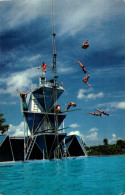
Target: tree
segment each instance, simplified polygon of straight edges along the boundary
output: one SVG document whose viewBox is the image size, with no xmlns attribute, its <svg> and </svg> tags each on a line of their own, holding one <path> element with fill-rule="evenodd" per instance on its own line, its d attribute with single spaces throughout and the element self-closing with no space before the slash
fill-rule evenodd
<svg viewBox="0 0 125 195">
<path fill-rule="evenodd" d="M 106 147 L 108 144 L 108 139 L 106 138 L 102 140 L 104 141 L 103 142 Z"/>
<path fill-rule="evenodd" d="M 125 149 L 125 141 L 121 139 L 119 139 L 118 141 L 117 139 L 116 146 L 119 146 L 123 149 Z"/>
<path fill-rule="evenodd" d="M 9 125 L 3 125 L 4 122 L 6 122 L 6 119 L 2 117 L 3 115 L 4 114 L 0 113 L 0 130 L 1 134 L 4 134 L 7 130 L 8 132 Z"/>
</svg>

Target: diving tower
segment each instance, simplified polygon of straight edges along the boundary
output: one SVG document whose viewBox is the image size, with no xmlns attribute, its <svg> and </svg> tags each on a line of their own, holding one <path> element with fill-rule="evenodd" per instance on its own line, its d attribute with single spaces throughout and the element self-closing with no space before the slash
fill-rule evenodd
<svg viewBox="0 0 125 195">
<path fill-rule="evenodd" d="M 0 135 L 0 162 L 9 160 L 12 161 L 25 160 L 23 161 L 34 160 L 50 159 L 59 158 L 73 157 L 80 156 L 86 156 L 82 140 L 82 139 L 75 135 L 71 136 L 67 136 L 67 133 L 61 132 L 65 127 L 61 128 L 61 125 L 64 121 L 66 117 L 67 111 L 61 111 L 60 106 L 56 103 L 64 91 L 63 84 L 62 82 L 57 82 L 58 78 L 56 68 L 56 61 L 57 53 L 56 55 L 55 36 L 56 36 L 54 26 L 54 11 L 53 0 L 51 0 L 51 12 L 52 34 L 52 41 L 53 63 L 52 69 L 53 71 L 53 75 L 52 79 L 47 81 L 46 74 L 42 74 L 39 78 L 39 86 L 36 88 L 30 91 L 30 96 L 27 102 L 26 98 L 28 93 L 22 93 L 18 91 L 20 94 L 22 104 L 21 109 L 22 107 L 22 112 L 24 119 L 24 138 L 14 137 L 9 137 L 9 135 Z"/>
</svg>

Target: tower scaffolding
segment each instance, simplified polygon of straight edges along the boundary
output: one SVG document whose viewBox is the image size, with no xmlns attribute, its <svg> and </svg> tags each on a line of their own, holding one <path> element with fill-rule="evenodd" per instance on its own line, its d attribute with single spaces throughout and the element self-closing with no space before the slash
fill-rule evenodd
<svg viewBox="0 0 125 195">
<path fill-rule="evenodd" d="M 38 147 L 42 153 L 42 160 L 45 156 L 45 159 L 50 159 L 54 156 L 57 158 L 70 156 L 71 155 L 66 152 L 68 152 L 66 142 L 64 141 L 62 145 L 62 142 L 64 138 L 65 138 L 67 134 L 63 132 L 64 133 L 59 133 L 60 129 L 59 128 L 66 116 L 66 111 L 62 112 L 61 112 L 57 109 L 56 111 L 57 105 L 57 101 L 60 96 L 64 91 L 63 85 L 62 84 L 57 82 L 57 77 L 58 79 L 56 68 L 56 59 L 57 53 L 56 55 L 55 36 L 56 36 L 54 26 L 54 0 L 51 0 L 51 13 L 52 35 L 52 42 L 53 64 L 53 79 L 52 79 L 48 81 L 46 79 L 46 75 L 41 74 L 43 75 L 39 78 L 39 87 L 31 91 L 31 95 L 29 99 L 28 109 L 26 110 L 22 110 L 24 116 L 27 124 L 27 126 L 30 131 L 31 135 L 26 137 L 26 127 L 25 125 L 24 132 L 24 140 L 25 144 L 24 153 L 24 160 L 29 160 L 33 158 L 34 152 L 34 148 Z M 65 149 L 65 154 L 62 153 L 62 147 L 66 148 Z M 63 128 L 64 130 L 64 125 Z"/>
<path fill-rule="evenodd" d="M 65 132 L 61 133 L 61 131 L 69 127 L 63 128 L 59 128 L 65 119 L 67 112 L 74 111 L 79 109 L 60 111 L 60 105 L 57 105 L 58 98 L 61 96 L 64 91 L 63 85 L 57 82 L 56 59 L 57 53 L 56 55 L 55 36 L 56 36 L 54 26 L 54 0 L 51 0 L 51 13 L 52 33 L 52 37 L 53 69 L 53 76 L 51 80 L 47 81 L 45 71 L 46 73 L 46 68 L 42 66 L 43 64 L 39 67 L 43 70 L 39 79 L 39 86 L 34 89 L 31 87 L 32 89 L 26 93 L 16 90 L 20 93 L 21 103 L 21 111 L 24 118 L 24 137 L 12 137 L 8 135 L 0 134 L 0 162 L 11 161 L 20 161 L 50 159 L 54 159 L 54 155 L 57 158 L 68 157 L 85 156 L 85 145 L 80 137 L 76 135 L 68 135 Z M 30 96 L 26 102 L 28 92 Z M 45 63 L 44 65 L 51 67 Z M 68 103 L 64 105 L 69 105 Z"/>
</svg>

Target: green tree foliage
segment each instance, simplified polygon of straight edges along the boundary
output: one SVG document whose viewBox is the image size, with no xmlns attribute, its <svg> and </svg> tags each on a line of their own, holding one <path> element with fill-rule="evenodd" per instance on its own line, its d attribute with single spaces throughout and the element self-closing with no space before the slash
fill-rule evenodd
<svg viewBox="0 0 125 195">
<path fill-rule="evenodd" d="M 116 144 L 109 145 L 108 142 L 108 141 L 106 138 L 104 139 L 103 140 L 104 145 L 93 146 L 89 147 L 86 146 L 86 150 L 88 155 L 91 156 L 96 155 L 100 156 L 105 155 L 112 155 L 125 154 L 125 140 L 117 140 Z"/>
<path fill-rule="evenodd" d="M 1 134 L 4 134 L 7 130 L 8 132 L 9 125 L 3 125 L 4 122 L 6 122 L 6 120 L 7 119 L 3 118 L 3 114 L 1 112 L 0 115 L 0 130 Z"/>
<path fill-rule="evenodd" d="M 104 138 L 106 139 L 103 139 L 103 142 L 106 147 L 108 144 L 108 139 Z"/>
<path fill-rule="evenodd" d="M 124 149 L 125 149 L 125 141 L 120 139 L 118 141 L 117 139 L 116 145 Z"/>
</svg>

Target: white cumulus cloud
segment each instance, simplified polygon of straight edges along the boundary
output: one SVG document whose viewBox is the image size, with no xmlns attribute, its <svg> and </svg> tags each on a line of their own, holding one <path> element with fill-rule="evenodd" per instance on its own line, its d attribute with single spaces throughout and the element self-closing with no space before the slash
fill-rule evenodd
<svg viewBox="0 0 125 195">
<path fill-rule="evenodd" d="M 76 123 L 70 125 L 71 128 L 76 128 L 80 126 Z"/>
<path fill-rule="evenodd" d="M 26 92 L 24 91 L 29 90 L 29 86 L 35 87 L 37 86 L 32 83 L 32 79 L 39 76 L 40 75 L 40 71 L 36 71 L 38 70 L 34 68 L 29 68 L 31 69 L 28 69 L 24 71 L 16 73 L 12 73 L 9 77 L 4 79 L 0 79 L 0 82 L 3 82 L 5 85 L 5 89 L 0 89 L 0 93 L 3 94 L 11 94 L 12 96 L 16 96 L 17 94 L 16 88 L 17 89 L 18 89 L 22 92 Z"/>
<path fill-rule="evenodd" d="M 125 102 L 123 100 L 122 102 L 112 103 L 111 106 L 112 107 L 119 109 L 125 109 Z"/>
<path fill-rule="evenodd" d="M 83 89 L 79 89 L 77 97 L 79 99 L 92 99 L 101 98 L 105 95 L 104 94 L 103 92 L 95 93 L 97 94 L 93 93 L 89 93 L 91 92 L 88 90 Z"/>
<path fill-rule="evenodd" d="M 68 133 L 68 135 L 77 135 L 83 138 L 84 138 L 84 135 L 82 134 L 78 131 L 70 131 L 72 132 Z"/>
<path fill-rule="evenodd" d="M 86 136 L 86 140 L 97 141 L 98 139 L 98 133 L 96 132 L 92 132 L 91 134 Z"/>
<path fill-rule="evenodd" d="M 98 131 L 98 128 L 94 127 L 90 129 L 89 132 L 93 132 Z"/>
<path fill-rule="evenodd" d="M 97 107 L 105 107 L 103 106 L 108 107 L 108 109 L 113 109 L 111 108 L 118 109 L 125 109 L 125 101 L 120 101 L 122 102 L 110 102 L 102 104 L 98 104 Z"/>
<path fill-rule="evenodd" d="M 112 134 L 111 140 L 110 138 L 109 140 L 109 144 L 115 144 L 117 140 L 121 139 L 122 138 L 118 138 L 116 134 Z"/>
<path fill-rule="evenodd" d="M 59 73 L 64 74 L 70 74 L 73 70 L 73 68 L 65 67 L 59 67 L 58 70 Z"/>
<path fill-rule="evenodd" d="M 11 124 L 10 123 L 8 132 L 10 136 L 16 136 L 23 137 L 24 135 L 24 122 L 22 122 L 17 126 L 15 126 Z M 28 133 L 29 134 L 30 134 L 29 130 Z"/>
</svg>

